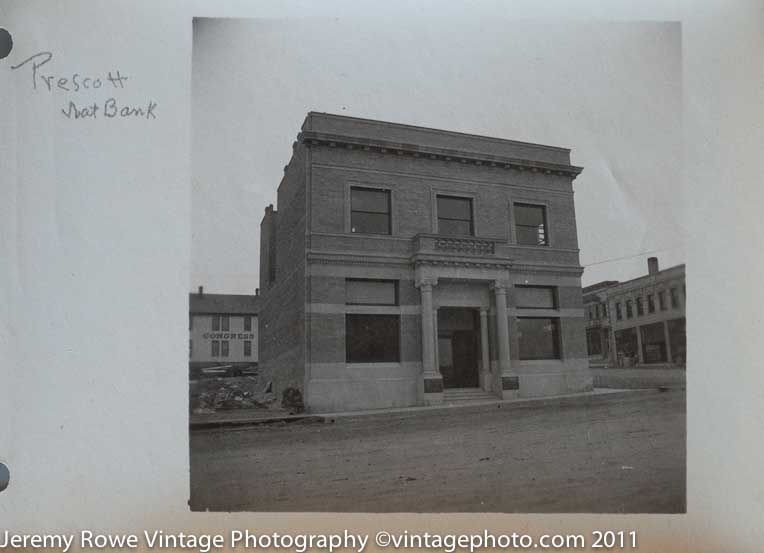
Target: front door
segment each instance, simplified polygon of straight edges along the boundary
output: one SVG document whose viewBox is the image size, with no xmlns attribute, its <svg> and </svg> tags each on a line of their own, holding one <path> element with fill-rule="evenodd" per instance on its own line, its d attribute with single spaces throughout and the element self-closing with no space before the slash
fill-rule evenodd
<svg viewBox="0 0 764 553">
<path fill-rule="evenodd" d="M 463 388 L 479 386 L 478 366 L 480 341 L 478 316 L 476 310 L 464 308 L 440 308 L 438 312 L 438 348 L 439 366 L 443 381 L 444 388 Z"/>
</svg>

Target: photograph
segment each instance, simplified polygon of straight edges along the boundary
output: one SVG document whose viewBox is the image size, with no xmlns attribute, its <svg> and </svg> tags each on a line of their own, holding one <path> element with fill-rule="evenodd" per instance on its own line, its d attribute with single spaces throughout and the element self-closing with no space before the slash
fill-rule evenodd
<svg viewBox="0 0 764 553">
<path fill-rule="evenodd" d="M 486 21 L 437 20 L 427 26 L 411 21 L 193 19 L 192 104 L 192 270 L 189 297 L 189 385 L 191 509 L 205 511 L 502 512 L 677 513 L 686 511 L 685 323 L 685 275 L 681 193 L 681 27 L 678 23 L 493 25 Z"/>
</svg>

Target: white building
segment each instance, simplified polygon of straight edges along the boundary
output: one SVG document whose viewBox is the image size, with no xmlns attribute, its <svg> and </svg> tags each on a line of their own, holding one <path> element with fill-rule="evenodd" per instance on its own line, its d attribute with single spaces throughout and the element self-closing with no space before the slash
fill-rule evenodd
<svg viewBox="0 0 764 553">
<path fill-rule="evenodd" d="M 208 294 L 203 292 L 203 287 L 199 287 L 199 292 L 189 294 L 189 360 L 191 369 L 223 365 L 242 366 L 256 365 L 258 360 L 258 319 L 259 295 Z"/>
</svg>

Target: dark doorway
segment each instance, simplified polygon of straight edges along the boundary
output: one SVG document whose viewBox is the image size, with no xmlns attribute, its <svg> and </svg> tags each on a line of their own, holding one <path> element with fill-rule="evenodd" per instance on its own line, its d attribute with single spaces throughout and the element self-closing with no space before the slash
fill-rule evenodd
<svg viewBox="0 0 764 553">
<path fill-rule="evenodd" d="M 477 310 L 469 308 L 439 308 L 438 313 L 438 348 L 439 366 L 443 379 L 444 388 L 463 388 L 479 386 L 478 363 L 480 356 L 479 316 Z"/>
</svg>

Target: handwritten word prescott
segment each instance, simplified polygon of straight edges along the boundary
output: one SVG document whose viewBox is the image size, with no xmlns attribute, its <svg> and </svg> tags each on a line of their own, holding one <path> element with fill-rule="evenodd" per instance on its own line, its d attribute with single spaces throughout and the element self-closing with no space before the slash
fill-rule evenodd
<svg viewBox="0 0 764 553">
<path fill-rule="evenodd" d="M 37 53 L 18 64 L 11 66 L 12 71 L 24 67 L 31 68 L 32 90 L 43 90 L 51 93 L 62 92 L 71 94 L 89 90 L 95 90 L 105 87 L 109 89 L 124 89 L 129 77 L 121 74 L 119 70 L 113 72 L 108 70 L 106 77 L 98 76 L 87 76 L 76 73 L 64 76 L 50 72 L 45 66 L 53 59 L 53 53 L 45 51 Z M 104 103 L 96 102 L 80 105 L 70 100 L 65 108 L 61 108 L 61 113 L 69 119 L 96 119 L 100 116 L 106 118 L 133 118 L 156 119 L 157 101 L 148 101 L 145 105 L 137 106 L 119 105 L 116 98 L 110 97 Z"/>
</svg>

